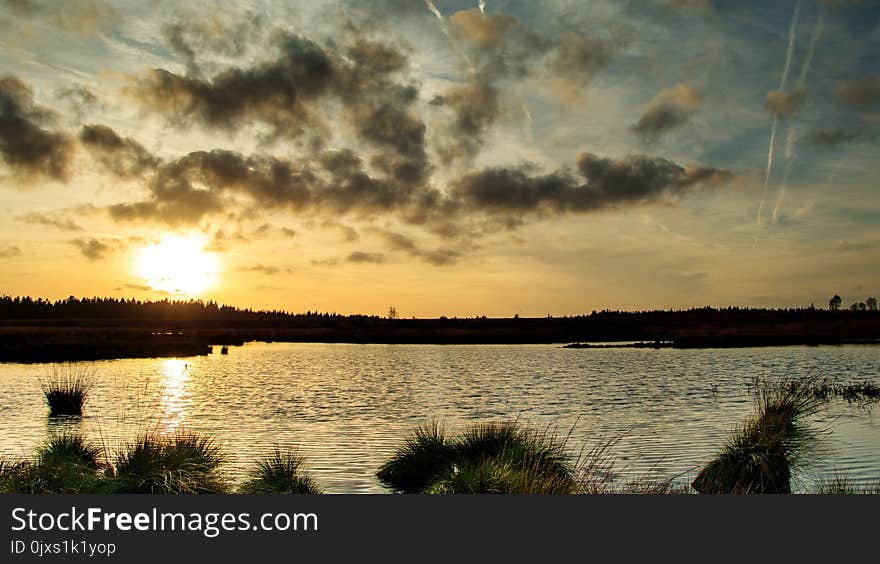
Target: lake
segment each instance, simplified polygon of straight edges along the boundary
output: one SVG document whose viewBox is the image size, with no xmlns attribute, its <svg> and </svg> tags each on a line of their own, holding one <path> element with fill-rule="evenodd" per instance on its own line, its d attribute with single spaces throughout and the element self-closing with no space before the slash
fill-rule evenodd
<svg viewBox="0 0 880 564">
<path fill-rule="evenodd" d="M 638 476 L 673 477 L 684 484 L 718 451 L 723 440 L 752 410 L 750 387 L 754 377 L 822 376 L 847 382 L 867 380 L 880 384 L 880 345 L 720 349 L 564 349 L 557 345 L 515 345 L 493 346 L 253 343 L 230 348 L 229 353 L 178 359 L 126 359 L 91 363 L 96 383 L 80 422 L 50 421 L 39 384 L 52 373 L 52 364 L 0 364 L 0 454 L 7 457 L 26 457 L 51 432 L 71 426 L 112 449 L 144 430 L 190 429 L 209 433 L 224 449 L 233 478 L 242 476 L 257 455 L 271 451 L 275 445 L 300 449 L 327 493 L 385 493 L 373 475 L 413 426 L 435 416 L 455 430 L 468 422 L 514 418 L 538 427 L 556 426 L 560 435 L 568 435 L 568 445 L 574 454 L 603 440 L 614 439 L 615 479 L 622 480 Z M 828 432 L 814 465 L 798 475 L 800 489 L 810 488 L 818 478 L 844 471 L 856 483 L 880 481 L 880 414 L 834 399 L 812 422 Z"/>
</svg>

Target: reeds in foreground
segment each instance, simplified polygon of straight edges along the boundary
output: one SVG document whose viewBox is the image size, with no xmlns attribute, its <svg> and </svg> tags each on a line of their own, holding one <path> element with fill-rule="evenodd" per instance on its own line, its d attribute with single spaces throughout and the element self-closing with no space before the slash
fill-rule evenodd
<svg viewBox="0 0 880 564">
<path fill-rule="evenodd" d="M 144 434 L 123 448 L 116 458 L 115 477 L 111 489 L 119 493 L 171 493 L 182 494 L 225 493 L 228 488 L 219 468 L 223 460 L 219 447 L 209 438 L 192 432 L 179 432 L 169 437 L 164 437 L 154 434 Z"/>
<path fill-rule="evenodd" d="M 815 395 L 813 383 L 808 379 L 786 380 L 773 384 L 766 382 L 756 382 L 756 412 L 728 440 L 717 457 L 701 470 L 692 484 L 693 488 L 700 493 L 791 493 L 792 473 L 804 462 L 817 443 L 818 435 L 804 419 L 820 410 L 823 400 Z"/>
<path fill-rule="evenodd" d="M 472 424 L 457 436 L 450 438 L 444 428 L 435 420 L 417 428 L 405 441 L 402 447 L 380 469 L 377 476 L 383 484 L 395 491 L 405 493 L 573 493 L 578 487 L 575 468 L 568 460 L 565 451 L 565 441 L 560 441 L 554 433 L 529 429 L 515 422 Z"/>
<path fill-rule="evenodd" d="M 250 474 L 249 479 L 240 486 L 238 492 L 244 494 L 318 494 L 322 492 L 316 481 L 305 469 L 304 457 L 295 452 L 276 448 L 273 452 L 258 459 Z"/>
<path fill-rule="evenodd" d="M 93 444 L 76 434 L 60 434 L 51 437 L 38 449 L 34 460 L 0 463 L 0 493 L 51 494 L 101 493 L 106 480 L 105 470 L 106 466 L 103 462 L 103 449 Z"/>
<path fill-rule="evenodd" d="M 52 417 L 61 416 L 81 416 L 83 408 L 94 385 L 94 373 L 92 369 L 71 363 L 64 368 L 55 367 L 50 377 L 40 384 Z"/>
</svg>

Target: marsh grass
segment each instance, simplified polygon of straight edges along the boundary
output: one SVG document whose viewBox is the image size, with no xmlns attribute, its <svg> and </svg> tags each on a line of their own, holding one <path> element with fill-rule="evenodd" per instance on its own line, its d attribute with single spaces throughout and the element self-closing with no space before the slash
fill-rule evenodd
<svg viewBox="0 0 880 564">
<path fill-rule="evenodd" d="M 576 483 L 569 478 L 546 472 L 546 468 L 539 464 L 526 466 L 501 458 L 486 458 L 476 462 L 470 462 L 461 467 L 455 467 L 451 473 L 443 477 L 427 488 L 426 493 L 437 494 L 565 494 L 576 493 Z"/>
<path fill-rule="evenodd" d="M 229 487 L 220 470 L 223 459 L 220 449 L 210 438 L 196 433 L 182 431 L 166 437 L 153 433 L 143 434 L 122 448 L 116 457 L 114 478 L 111 490 L 118 493 L 169 493 L 184 494 L 225 493 Z"/>
<path fill-rule="evenodd" d="M 85 404 L 94 385 L 94 371 L 91 367 L 73 363 L 69 363 L 63 367 L 56 366 L 52 369 L 52 374 L 41 382 L 40 386 L 50 411 L 50 417 L 67 416 L 81 416 Z"/>
<path fill-rule="evenodd" d="M 385 485 L 394 491 L 404 493 L 419 493 L 425 490 L 440 477 L 448 475 L 453 469 L 455 462 L 455 450 L 445 427 L 437 420 L 431 420 L 416 427 L 414 431 L 404 439 L 403 444 L 377 472 L 377 478 Z"/>
<path fill-rule="evenodd" d="M 34 460 L 0 463 L 0 491 L 7 493 L 48 494 L 60 494 L 97 493 L 103 491 L 106 481 L 107 466 L 104 462 L 104 449 L 75 434 L 64 433 L 52 436 L 36 450 Z"/>
<path fill-rule="evenodd" d="M 755 380 L 755 412 L 728 440 L 717 457 L 701 470 L 691 485 L 700 493 L 791 493 L 792 474 L 805 464 L 819 442 L 820 433 L 811 427 L 805 419 L 819 411 L 824 401 L 814 393 L 815 379 L 784 379 L 776 383 Z"/>
<path fill-rule="evenodd" d="M 238 489 L 239 493 L 246 494 L 318 494 L 322 492 L 316 481 L 306 470 L 304 457 L 295 451 L 285 450 L 276 447 L 273 452 L 258 459 L 248 478 Z"/>
<path fill-rule="evenodd" d="M 382 483 L 394 491 L 405 493 L 434 492 L 439 493 L 572 493 L 577 487 L 576 470 L 566 455 L 566 440 L 559 438 L 554 429 L 548 428 L 541 430 L 530 429 L 516 422 L 494 422 L 471 424 L 456 436 L 451 436 L 439 422 L 434 420 L 417 427 L 390 459 L 376 473 Z"/>
</svg>

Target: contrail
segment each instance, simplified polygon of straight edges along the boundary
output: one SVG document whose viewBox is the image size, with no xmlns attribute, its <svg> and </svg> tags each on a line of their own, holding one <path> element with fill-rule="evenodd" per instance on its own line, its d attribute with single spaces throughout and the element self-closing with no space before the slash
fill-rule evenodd
<svg viewBox="0 0 880 564">
<path fill-rule="evenodd" d="M 529 142 L 533 142 L 533 119 L 525 98 L 521 92 L 520 93 L 521 107 L 525 118 L 525 122 L 524 131 Z"/>
<path fill-rule="evenodd" d="M 793 149 L 794 129 L 790 124 L 787 130 L 787 138 L 785 154 L 785 167 L 779 195 L 771 217 L 771 223 L 775 224 L 777 222 L 779 210 L 784 199 L 787 187 L 788 180 L 792 165 L 795 159 L 795 155 Z"/>
<path fill-rule="evenodd" d="M 768 191 L 770 177 L 772 172 L 774 145 L 779 121 L 778 116 L 774 114 L 771 131 L 770 143 L 768 153 L 768 162 L 766 171 L 762 197 L 757 215 L 755 233 L 753 248 L 756 247 L 759 239 L 761 219 Z M 788 34 L 788 45 L 785 66 L 781 77 L 779 91 L 783 90 L 789 74 L 795 45 L 797 19 L 800 7 L 800 1 L 795 6 Z"/>
<path fill-rule="evenodd" d="M 438 19 L 440 23 L 440 28 L 446 37 L 449 44 L 454 53 L 463 59 L 468 68 L 468 72 L 472 75 L 476 74 L 476 70 L 472 62 L 465 52 L 453 41 L 444 17 L 432 0 L 425 0 L 425 3 L 428 8 Z"/>
<path fill-rule="evenodd" d="M 794 141 L 794 137 L 793 126 L 789 123 L 787 131 L 787 140 L 785 156 L 785 169 L 779 195 L 773 211 L 771 220 L 774 225 L 777 221 L 780 208 L 785 197 L 789 175 L 796 156 L 793 149 Z M 799 76 L 799 84 L 804 83 L 811 66 L 817 43 L 820 38 L 823 31 L 824 23 L 824 11 L 820 11 L 816 25 L 811 36 L 807 54 Z"/>
<path fill-rule="evenodd" d="M 445 23 L 444 17 L 432 0 L 424 0 L 429 10 L 434 13 L 434 14 L 440 21 Z M 444 28 L 445 30 L 445 25 Z"/>
</svg>

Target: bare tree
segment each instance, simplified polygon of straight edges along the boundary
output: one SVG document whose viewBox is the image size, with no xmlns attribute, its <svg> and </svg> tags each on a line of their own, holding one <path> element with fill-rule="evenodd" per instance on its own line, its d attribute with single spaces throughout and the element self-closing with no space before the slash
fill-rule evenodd
<svg viewBox="0 0 880 564">
<path fill-rule="evenodd" d="M 398 313 L 395 307 L 394 306 L 390 306 L 388 310 L 387 318 L 392 320 L 397 319 L 398 315 Z"/>
</svg>

